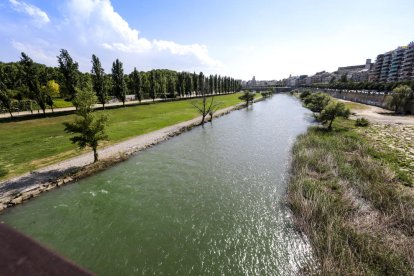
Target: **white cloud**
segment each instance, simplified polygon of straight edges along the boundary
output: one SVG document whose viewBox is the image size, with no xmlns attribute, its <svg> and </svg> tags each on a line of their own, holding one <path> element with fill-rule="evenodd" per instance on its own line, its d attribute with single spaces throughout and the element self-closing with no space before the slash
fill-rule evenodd
<svg viewBox="0 0 414 276">
<path fill-rule="evenodd" d="M 51 22 L 46 12 L 35 6 L 34 5 L 28 4 L 22 1 L 13 0 L 9 0 L 12 6 L 16 11 L 24 13 L 32 17 L 33 20 L 37 23 L 41 25 Z"/>
<path fill-rule="evenodd" d="M 114 9 L 109 0 L 70 0 L 67 4 L 67 13 L 66 18 L 70 26 L 75 26 L 77 35 L 82 43 L 89 45 L 92 43 L 101 48 L 116 53 L 129 59 L 136 60 L 140 57 L 147 61 L 149 57 L 159 58 L 153 56 L 157 53 L 167 59 L 181 59 L 180 64 L 184 65 L 186 58 L 188 61 L 188 65 L 195 62 L 205 67 L 218 68 L 223 67 L 220 62 L 210 57 L 206 46 L 198 44 L 184 45 L 172 41 L 156 40 L 151 41 L 145 38 L 141 37 L 139 31 L 131 27 Z M 168 64 L 169 60 L 164 63 Z"/>
<path fill-rule="evenodd" d="M 139 31 L 131 26 L 121 15 L 117 13 L 109 0 L 65 0 L 59 8 L 60 14 L 54 15 L 54 24 L 40 25 L 35 28 L 30 24 L 24 24 L 26 19 L 19 19 L 18 23 L 7 22 L 11 25 L 3 31 L 0 25 L 0 35 L 10 42 L 7 56 L 19 55 L 21 51 L 26 52 L 34 61 L 45 63 L 52 66 L 57 66 L 56 57 L 62 48 L 67 49 L 71 55 L 78 63 L 82 71 L 89 71 L 91 67 L 91 55 L 95 54 L 100 58 L 105 70 L 109 73 L 113 61 L 118 57 L 124 64 L 125 72 L 130 72 L 135 66 L 140 70 L 148 70 L 156 68 L 164 68 L 181 71 L 202 71 L 206 73 L 214 73 L 223 72 L 224 66 L 209 55 L 207 47 L 197 43 L 185 45 L 177 42 L 158 39 L 151 40 L 143 37 Z M 9 0 L 17 11 L 28 13 L 25 8 L 29 5 L 19 0 Z M 43 22 L 49 21 L 45 12 Z M 32 15 L 35 7 L 30 6 Z M 39 8 L 37 14 L 42 14 Z"/>
</svg>

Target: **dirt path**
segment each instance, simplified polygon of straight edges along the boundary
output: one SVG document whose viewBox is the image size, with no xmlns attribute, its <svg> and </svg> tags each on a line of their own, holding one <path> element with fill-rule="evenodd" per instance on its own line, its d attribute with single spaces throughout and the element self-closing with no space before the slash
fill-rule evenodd
<svg viewBox="0 0 414 276">
<path fill-rule="evenodd" d="M 352 114 L 351 118 L 359 118 L 363 117 L 367 119 L 372 123 L 385 124 L 395 124 L 410 125 L 414 125 L 414 116 L 411 115 L 403 116 L 394 115 L 392 111 L 384 109 L 379 107 L 368 105 L 358 103 L 358 106 L 361 106 L 361 108 L 352 108 L 351 110 Z M 339 101 L 344 102 L 352 103 L 354 102 L 338 99 Z"/>
<path fill-rule="evenodd" d="M 17 177 L 1 182 L 0 183 L 0 211 L 8 207 L 18 204 L 39 194 L 76 179 L 75 175 L 93 162 L 93 153 L 90 152 L 61 162 L 60 162 Z M 132 138 L 117 144 L 108 146 L 98 151 L 100 160 L 118 160 L 111 163 L 122 161 L 127 156 L 173 137 L 199 124 L 201 120 L 201 116 L 200 117 L 171 126 L 149 133 Z M 220 110 L 215 113 L 214 117 L 218 117 L 243 107 L 243 103 Z M 93 167 L 92 170 L 99 171 L 99 167 Z"/>
</svg>

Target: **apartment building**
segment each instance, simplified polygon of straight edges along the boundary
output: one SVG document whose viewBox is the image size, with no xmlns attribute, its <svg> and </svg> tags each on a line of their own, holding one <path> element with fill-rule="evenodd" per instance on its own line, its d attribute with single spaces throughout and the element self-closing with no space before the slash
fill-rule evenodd
<svg viewBox="0 0 414 276">
<path fill-rule="evenodd" d="M 414 80 L 414 42 L 411 42 L 407 47 L 406 51 L 405 52 L 399 76 L 399 81 L 410 80 L 410 79 Z"/>
<path fill-rule="evenodd" d="M 369 75 L 369 80 L 373 82 L 385 82 L 408 81 L 414 79 L 414 42 L 411 42 L 409 45 L 400 47 L 392 51 L 387 52 L 383 54 L 378 55 L 375 63 L 372 70 Z"/>
</svg>

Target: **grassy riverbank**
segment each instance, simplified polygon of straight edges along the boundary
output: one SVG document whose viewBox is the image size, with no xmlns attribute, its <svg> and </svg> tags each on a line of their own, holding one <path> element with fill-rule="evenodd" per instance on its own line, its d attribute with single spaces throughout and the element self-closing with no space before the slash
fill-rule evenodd
<svg viewBox="0 0 414 276">
<path fill-rule="evenodd" d="M 364 133 L 365 129 L 354 128 L 354 121 L 339 118 L 334 124 L 334 130 L 330 132 L 316 126 L 298 138 L 293 150 L 292 178 L 288 193 L 288 200 L 294 213 L 298 227 L 308 236 L 319 264 L 317 269 L 309 267 L 309 274 L 334 275 L 414 275 L 414 195 L 411 178 L 400 171 L 396 152 L 372 142 Z"/>
<path fill-rule="evenodd" d="M 71 135 L 64 132 L 63 122 L 72 121 L 76 115 L 67 115 L 37 119 L 0 123 L 0 180 L 21 174 L 83 153 L 74 146 L 69 139 Z M 97 111 L 97 113 L 106 112 L 109 116 L 110 120 L 107 129 L 109 140 L 105 145 L 116 143 L 129 138 L 147 133 L 172 125 L 195 118 L 199 115 L 190 104 L 191 99 L 182 101 L 168 102 L 114 109 L 103 111 Z M 242 94 L 234 94 L 214 97 L 222 103 L 221 108 L 225 108 L 242 102 L 237 98 Z"/>
</svg>

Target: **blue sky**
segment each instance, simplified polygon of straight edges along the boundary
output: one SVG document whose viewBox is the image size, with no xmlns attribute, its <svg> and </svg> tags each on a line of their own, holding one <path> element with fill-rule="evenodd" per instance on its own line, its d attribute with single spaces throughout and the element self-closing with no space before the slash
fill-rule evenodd
<svg viewBox="0 0 414 276">
<path fill-rule="evenodd" d="M 140 71 L 157 68 L 225 74 L 246 80 L 255 75 L 257 79 L 279 79 L 290 75 L 309 74 L 324 70 L 333 71 L 339 66 L 363 64 L 366 58 L 375 59 L 376 55 L 408 43 L 414 39 L 413 0 L 351 0 L 345 1 L 299 0 L 283 1 L 259 0 L 253 1 L 243 0 L 177 0 L 173 1 L 161 0 L 48 0 L 0 0 L 0 61 L 17 61 L 22 50 L 38 62 L 56 66 L 56 58 L 61 48 L 66 48 L 79 63 L 82 71 L 89 71 L 92 52 L 97 54 L 108 73 L 114 59 L 119 57 L 128 73 L 135 65 Z"/>
</svg>

